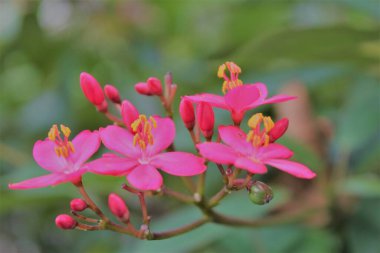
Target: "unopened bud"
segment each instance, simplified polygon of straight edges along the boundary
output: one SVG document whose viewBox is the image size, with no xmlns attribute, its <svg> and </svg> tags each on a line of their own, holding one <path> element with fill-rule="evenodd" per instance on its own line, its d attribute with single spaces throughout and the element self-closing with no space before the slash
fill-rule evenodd
<svg viewBox="0 0 380 253">
<path fill-rule="evenodd" d="M 131 130 L 131 124 L 139 117 L 139 113 L 135 106 L 129 101 L 127 100 L 123 100 L 121 107 L 121 113 L 124 123 L 125 124 L 127 128 Z"/>
<path fill-rule="evenodd" d="M 146 95 L 149 96 L 154 95 L 150 93 L 150 90 L 147 84 L 148 83 L 142 82 L 138 82 L 140 83 L 135 84 L 135 88 L 136 92 L 137 92 L 142 95 Z"/>
<path fill-rule="evenodd" d="M 127 221 L 129 218 L 129 211 L 124 201 L 121 197 L 114 193 L 109 194 L 108 203 L 109 208 L 114 215 L 119 218 L 123 220 L 123 221 Z"/>
<path fill-rule="evenodd" d="M 212 108 L 210 104 L 205 102 L 200 102 L 197 106 L 196 110 L 196 114 L 198 125 L 206 139 L 211 139 L 211 138 L 213 134 L 214 122 L 214 113 Z"/>
<path fill-rule="evenodd" d="M 71 210 L 73 211 L 80 212 L 84 210 L 88 207 L 87 203 L 82 199 L 78 198 L 71 200 L 70 205 Z"/>
<path fill-rule="evenodd" d="M 154 77 L 149 77 L 147 81 L 147 85 L 150 90 L 150 93 L 153 95 L 161 96 L 163 91 L 161 82 L 158 78 Z"/>
<path fill-rule="evenodd" d="M 180 115 L 184 124 L 189 131 L 193 130 L 195 123 L 195 119 L 194 108 L 191 102 L 188 100 L 184 98 L 183 98 L 180 103 L 179 108 Z"/>
<path fill-rule="evenodd" d="M 106 100 L 104 100 L 101 105 L 97 105 L 96 107 L 99 112 L 106 113 L 108 112 L 108 104 Z"/>
<path fill-rule="evenodd" d="M 283 136 L 287 129 L 289 124 L 289 120 L 287 118 L 283 118 L 275 123 L 274 127 L 270 130 L 269 134 L 270 140 L 270 142 L 273 142 L 280 138 L 282 136 Z"/>
<path fill-rule="evenodd" d="M 70 229 L 74 229 L 77 225 L 77 221 L 70 216 L 66 214 L 61 214 L 57 216 L 55 220 L 55 223 L 58 228 L 67 230 Z"/>
<path fill-rule="evenodd" d="M 84 94 L 89 101 L 93 104 L 97 106 L 100 106 L 105 100 L 104 94 L 102 89 L 100 85 L 96 79 L 91 75 L 83 71 L 80 75 L 80 85 Z"/>
<path fill-rule="evenodd" d="M 105 84 L 104 90 L 107 97 L 108 98 L 114 103 L 120 104 L 121 102 L 121 100 L 119 92 L 116 87 L 112 86 L 114 85 L 107 84 L 106 86 Z"/>
<path fill-rule="evenodd" d="M 253 181 L 248 187 L 250 201 L 254 203 L 259 205 L 263 205 L 269 203 L 273 198 L 273 192 L 271 188 L 271 187 L 264 183 L 259 181 Z"/>
</svg>

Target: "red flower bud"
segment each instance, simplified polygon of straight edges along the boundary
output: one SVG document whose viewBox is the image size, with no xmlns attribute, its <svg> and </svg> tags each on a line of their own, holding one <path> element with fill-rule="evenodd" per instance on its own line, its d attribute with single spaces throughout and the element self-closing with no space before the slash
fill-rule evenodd
<svg viewBox="0 0 380 253">
<path fill-rule="evenodd" d="M 270 140 L 270 142 L 273 142 L 280 138 L 282 136 L 283 136 L 287 129 L 289 124 L 289 120 L 287 118 L 283 118 L 275 123 L 274 127 L 270 130 L 269 134 Z"/>
<path fill-rule="evenodd" d="M 70 216 L 66 214 L 61 214 L 57 216 L 55 220 L 55 223 L 58 228 L 67 230 L 68 229 L 74 229 L 77 225 L 77 221 Z"/>
<path fill-rule="evenodd" d="M 161 96 L 163 91 L 161 82 L 158 78 L 154 77 L 149 77 L 147 81 L 147 85 L 149 89 L 151 94 L 154 95 Z"/>
<path fill-rule="evenodd" d="M 126 125 L 128 129 L 131 129 L 131 124 L 139 117 L 139 113 L 135 106 L 129 101 L 127 100 L 123 100 L 121 108 L 121 114 L 125 125 Z"/>
<path fill-rule="evenodd" d="M 84 210 L 88 207 L 87 203 L 82 199 L 78 198 L 71 200 L 70 205 L 71 210 L 73 211 L 80 212 Z"/>
<path fill-rule="evenodd" d="M 108 104 L 106 100 L 104 100 L 101 105 L 97 105 L 96 107 L 98 111 L 103 113 L 107 113 L 108 109 Z"/>
<path fill-rule="evenodd" d="M 195 123 L 195 119 L 194 108 L 192 104 L 189 100 L 185 99 L 182 99 L 180 103 L 179 108 L 180 115 L 184 124 L 189 131 L 193 130 Z"/>
<path fill-rule="evenodd" d="M 109 194 L 108 203 L 109 208 L 114 215 L 119 218 L 123 220 L 128 220 L 129 218 L 129 211 L 124 201 L 121 197 L 114 193 Z"/>
<path fill-rule="evenodd" d="M 89 101 L 93 104 L 98 106 L 102 105 L 103 101 L 105 101 L 105 99 L 103 91 L 100 85 L 96 79 L 91 75 L 83 71 L 80 75 L 80 85 L 84 94 Z"/>
<path fill-rule="evenodd" d="M 206 139 L 211 139 L 212 135 L 213 135 L 214 119 L 214 113 L 212 108 L 210 104 L 205 102 L 201 102 L 197 105 L 196 112 L 197 120 L 199 127 L 201 130 Z"/>
<path fill-rule="evenodd" d="M 136 92 L 137 92 L 142 95 L 143 95 L 149 96 L 154 95 L 150 93 L 150 90 L 147 84 L 148 83 L 142 82 L 138 82 L 140 83 L 135 84 L 135 88 Z"/>
<path fill-rule="evenodd" d="M 120 95 L 119 92 L 116 87 L 112 86 L 114 85 L 107 84 L 106 86 L 105 84 L 104 90 L 107 97 L 108 98 L 113 102 L 119 104 L 121 103 Z"/>
</svg>

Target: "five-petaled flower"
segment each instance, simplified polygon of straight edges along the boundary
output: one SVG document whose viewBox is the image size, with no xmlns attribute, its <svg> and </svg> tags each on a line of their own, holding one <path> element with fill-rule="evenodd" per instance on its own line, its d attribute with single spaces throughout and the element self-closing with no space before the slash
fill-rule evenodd
<svg viewBox="0 0 380 253">
<path fill-rule="evenodd" d="M 287 159 L 292 158 L 293 152 L 286 147 L 275 143 L 271 143 L 270 138 L 270 132 L 273 128 L 274 124 L 270 117 L 265 117 L 260 113 L 255 115 L 249 120 L 248 125 L 252 130 L 247 134 L 237 127 L 233 126 L 219 126 L 220 139 L 226 144 L 211 142 L 202 143 L 197 145 L 201 155 L 207 159 L 220 164 L 231 164 L 238 168 L 243 169 L 253 174 L 263 174 L 267 172 L 266 164 L 275 167 L 296 177 L 310 179 L 317 175 L 304 165 Z M 264 128 L 260 128 L 263 122 Z"/>
<path fill-rule="evenodd" d="M 283 102 L 294 99 L 295 97 L 280 94 L 267 99 L 268 93 L 266 86 L 262 83 L 248 84 L 243 84 L 241 80 L 237 78 L 241 72 L 241 70 L 239 66 L 232 62 L 227 62 L 218 68 L 218 77 L 223 78 L 224 80 L 222 90 L 225 95 L 221 96 L 209 93 L 205 93 L 184 97 L 195 103 L 204 102 L 209 102 L 212 106 L 230 111 L 232 119 L 236 125 L 240 124 L 244 116 L 245 112 L 261 105 L 275 103 Z M 230 77 L 227 76 L 225 72 L 227 68 L 230 73 Z"/>
<path fill-rule="evenodd" d="M 117 126 L 110 126 L 100 129 L 100 134 L 103 144 L 109 149 L 119 153 L 119 155 L 107 153 L 100 158 L 88 164 L 89 171 L 99 174 L 117 176 L 126 175 L 129 183 L 138 190 L 158 190 L 162 186 L 163 180 L 161 174 L 156 170 L 158 168 L 169 174 L 177 176 L 192 176 L 203 173 L 206 169 L 203 158 L 184 152 L 169 152 L 161 153 L 173 143 L 175 135 L 175 129 L 174 122 L 169 118 L 161 118 L 157 116 L 147 118 L 145 115 L 140 115 L 131 125 L 131 131 Z"/>
<path fill-rule="evenodd" d="M 49 132 L 48 137 L 44 140 L 40 140 L 35 143 L 33 150 L 33 156 L 38 165 L 44 169 L 51 172 L 50 174 L 30 179 L 17 183 L 9 184 L 9 189 L 24 189 L 39 188 L 62 183 L 69 182 L 77 183 L 81 178 L 81 175 L 86 172 L 85 162 L 97 151 L 100 145 L 100 140 L 98 131 L 92 132 L 88 130 L 83 131 L 76 136 L 72 141 L 69 141 L 70 129 L 63 125 L 59 125 L 63 135 L 63 139 L 57 125 L 53 125 Z"/>
</svg>

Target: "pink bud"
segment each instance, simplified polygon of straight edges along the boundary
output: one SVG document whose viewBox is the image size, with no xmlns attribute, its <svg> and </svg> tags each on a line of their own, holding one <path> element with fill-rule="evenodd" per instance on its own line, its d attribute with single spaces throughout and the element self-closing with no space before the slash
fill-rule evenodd
<svg viewBox="0 0 380 253">
<path fill-rule="evenodd" d="M 120 95 L 119 92 L 116 87 L 112 86 L 114 85 L 107 84 L 106 86 L 105 84 L 104 90 L 107 97 L 108 98 L 113 102 L 119 104 L 121 103 Z"/>
<path fill-rule="evenodd" d="M 77 221 L 70 216 L 66 214 L 61 214 L 56 217 L 55 222 L 56 226 L 59 228 L 67 230 L 68 229 L 73 229 L 76 227 L 77 223 Z"/>
<path fill-rule="evenodd" d="M 197 105 L 196 112 L 197 120 L 199 127 L 201 130 L 206 139 L 211 139 L 212 135 L 213 135 L 214 119 L 214 113 L 212 108 L 210 104 L 205 102 L 202 102 Z"/>
<path fill-rule="evenodd" d="M 140 82 L 136 84 L 135 83 L 135 88 L 136 92 L 137 92 L 142 95 L 150 96 L 153 95 L 150 91 L 150 89 L 147 84 L 148 83 Z"/>
<path fill-rule="evenodd" d="M 270 130 L 269 134 L 270 140 L 270 142 L 273 142 L 280 138 L 282 136 L 283 136 L 287 129 L 289 124 L 289 120 L 287 118 L 283 118 L 275 123 L 274 127 Z"/>
<path fill-rule="evenodd" d="M 83 71 L 80 75 L 80 85 L 84 94 L 89 101 L 93 104 L 98 106 L 102 104 L 104 100 L 105 100 L 103 91 L 100 85 L 96 79 L 91 75 Z"/>
<path fill-rule="evenodd" d="M 161 82 L 158 78 L 154 77 L 149 77 L 147 81 L 147 85 L 150 90 L 150 93 L 153 95 L 161 96 L 163 91 Z"/>
<path fill-rule="evenodd" d="M 136 108 L 131 102 L 127 100 L 123 100 L 121 108 L 121 114 L 125 125 L 130 129 L 131 129 L 131 125 L 139 116 L 139 112 Z"/>
<path fill-rule="evenodd" d="M 103 113 L 107 113 L 108 109 L 108 104 L 106 100 L 104 100 L 101 105 L 97 105 L 96 107 L 98 111 Z"/>
<path fill-rule="evenodd" d="M 84 210 L 88 207 L 87 203 L 82 199 L 78 198 L 71 200 L 70 205 L 71 210 L 73 211 L 80 212 Z"/>
<path fill-rule="evenodd" d="M 129 218 L 129 211 L 124 201 L 121 197 L 114 193 L 109 194 L 108 203 L 109 208 L 114 215 L 119 218 L 123 220 L 128 220 Z"/>
<path fill-rule="evenodd" d="M 180 103 L 179 108 L 180 115 L 184 124 L 189 131 L 193 130 L 195 123 L 195 119 L 194 108 L 192 104 L 189 100 L 183 98 Z"/>
</svg>

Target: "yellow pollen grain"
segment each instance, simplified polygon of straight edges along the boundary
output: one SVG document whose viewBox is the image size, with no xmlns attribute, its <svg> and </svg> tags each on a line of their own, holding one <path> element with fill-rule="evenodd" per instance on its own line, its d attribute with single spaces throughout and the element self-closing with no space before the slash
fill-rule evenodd
<svg viewBox="0 0 380 253">
<path fill-rule="evenodd" d="M 248 121 L 248 126 L 251 128 L 255 128 L 260 124 L 263 119 L 263 114 L 261 113 L 257 113 L 253 115 Z"/>
<path fill-rule="evenodd" d="M 223 64 L 219 66 L 218 69 L 217 75 L 219 78 L 223 78 L 224 77 L 224 73 L 226 69 L 226 65 L 224 64 Z"/>
<path fill-rule="evenodd" d="M 70 128 L 66 127 L 66 126 L 62 124 L 61 123 L 60 128 L 62 132 L 65 137 L 69 137 L 71 133 L 71 132 Z"/>
<path fill-rule="evenodd" d="M 272 117 L 267 116 L 263 118 L 265 132 L 267 132 L 267 133 L 274 127 L 274 123 L 272 119 L 270 118 Z"/>
</svg>

